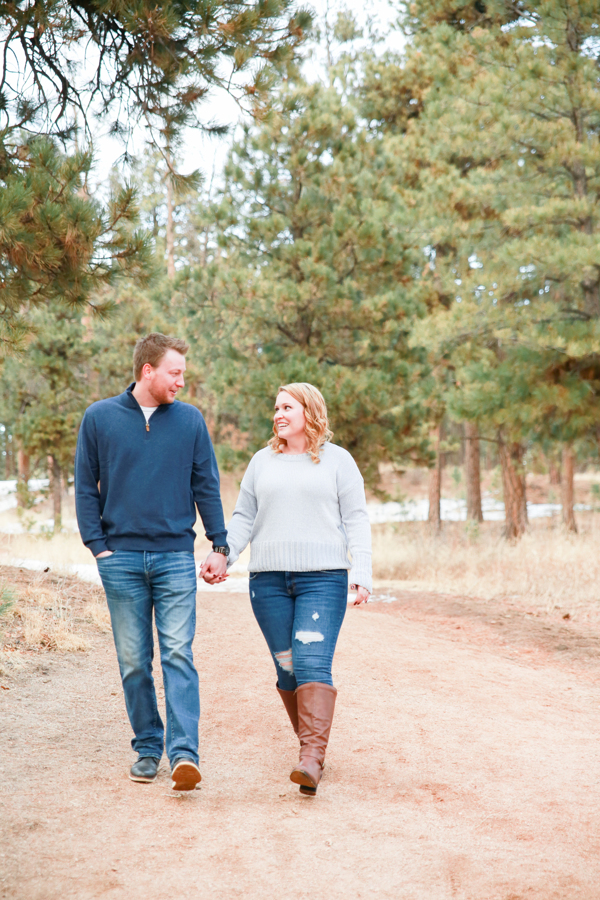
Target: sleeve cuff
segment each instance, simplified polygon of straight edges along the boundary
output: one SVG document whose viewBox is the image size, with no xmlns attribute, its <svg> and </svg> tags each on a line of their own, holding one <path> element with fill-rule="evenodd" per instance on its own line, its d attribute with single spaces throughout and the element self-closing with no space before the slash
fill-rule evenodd
<svg viewBox="0 0 600 900">
<path fill-rule="evenodd" d="M 238 559 L 240 555 L 237 551 L 230 547 L 230 554 L 227 561 L 227 568 L 229 569 Z"/>
<path fill-rule="evenodd" d="M 370 592 L 372 592 L 372 575 L 370 571 L 360 566 L 353 566 L 350 571 L 349 576 L 349 584 L 357 584 L 365 588 Z"/>
<path fill-rule="evenodd" d="M 99 539 L 87 542 L 86 545 L 95 557 L 102 552 L 109 550 L 105 539 Z"/>
</svg>

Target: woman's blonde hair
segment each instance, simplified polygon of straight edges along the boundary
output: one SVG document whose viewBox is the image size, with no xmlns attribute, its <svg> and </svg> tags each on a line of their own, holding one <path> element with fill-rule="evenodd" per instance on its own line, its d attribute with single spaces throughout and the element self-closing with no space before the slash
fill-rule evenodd
<svg viewBox="0 0 600 900">
<path fill-rule="evenodd" d="M 293 383 L 280 386 L 277 393 L 284 391 L 288 393 L 304 407 L 306 423 L 305 432 L 308 443 L 308 450 L 314 463 L 318 464 L 320 461 L 319 452 L 324 443 L 332 439 L 333 433 L 329 428 L 326 403 L 320 391 L 310 383 Z M 282 453 L 282 447 L 287 444 L 285 439 L 279 437 L 274 422 L 273 429 L 273 436 L 268 443 L 275 453 Z"/>
</svg>

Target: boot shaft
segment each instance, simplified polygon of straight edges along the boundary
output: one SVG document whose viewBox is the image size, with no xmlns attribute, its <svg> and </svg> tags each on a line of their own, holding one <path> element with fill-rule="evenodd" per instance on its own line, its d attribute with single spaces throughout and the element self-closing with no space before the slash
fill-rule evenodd
<svg viewBox="0 0 600 900">
<path fill-rule="evenodd" d="M 276 687 L 287 713 L 295 733 L 298 737 L 299 732 L 298 717 L 298 711 L 297 700 L 295 691 L 287 691 L 280 689 L 277 684 Z"/>
<path fill-rule="evenodd" d="M 300 759 L 307 756 L 316 758 L 322 766 L 324 760 L 332 724 L 337 694 L 337 690 L 332 686 L 317 682 L 311 682 L 298 687 L 296 691 L 298 718 L 298 732 L 301 746 Z"/>
</svg>

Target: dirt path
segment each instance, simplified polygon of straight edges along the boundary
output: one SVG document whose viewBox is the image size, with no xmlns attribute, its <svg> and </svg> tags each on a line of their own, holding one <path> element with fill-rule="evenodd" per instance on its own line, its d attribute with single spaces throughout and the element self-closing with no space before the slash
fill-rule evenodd
<svg viewBox="0 0 600 900">
<path fill-rule="evenodd" d="M 385 898 L 396 900 L 598 900 L 600 896 L 600 654 L 600 636 L 589 624 L 523 616 L 514 610 L 432 596 L 399 595 L 398 602 L 348 610 L 334 669 L 340 699 L 323 783 L 316 799 L 302 798 L 286 777 L 296 757 L 294 738 L 274 689 L 274 673 L 245 596 L 200 594 L 196 651 L 203 708 L 201 735 L 202 789 L 189 796 L 172 795 L 165 761 L 154 786 L 134 785 L 127 777 L 130 738 L 110 635 L 94 635 L 92 652 L 56 657 L 45 653 L 37 670 L 7 683 L 11 690 L 0 691 L 0 897 L 12 900 L 181 900 Z"/>
</svg>

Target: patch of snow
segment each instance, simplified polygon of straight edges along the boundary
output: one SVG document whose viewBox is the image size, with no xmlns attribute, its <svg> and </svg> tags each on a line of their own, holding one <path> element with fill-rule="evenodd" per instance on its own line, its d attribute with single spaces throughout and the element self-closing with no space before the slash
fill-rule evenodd
<svg viewBox="0 0 600 900">
<path fill-rule="evenodd" d="M 390 594 L 382 593 L 381 594 L 377 593 L 370 596 L 367 602 L 377 602 L 390 603 L 395 602 L 399 599 L 395 596 Z"/>
<path fill-rule="evenodd" d="M 249 594 L 249 578 L 230 578 L 221 584 L 209 585 L 201 579 L 198 580 L 198 591 L 203 592 L 239 593 Z"/>
<path fill-rule="evenodd" d="M 4 512 L 17 507 L 17 499 L 16 495 L 17 481 L 15 478 L 10 480 L 0 481 L 0 512 Z M 49 486 L 49 479 L 31 479 L 28 483 L 30 491 L 36 491 Z M 41 502 L 43 498 L 36 498 L 36 503 Z M 7 533 L 20 533 L 18 532 L 4 532 Z"/>
<path fill-rule="evenodd" d="M 19 521 L 4 523 L 0 526 L 0 533 L 7 534 L 31 534 L 33 535 L 46 534 L 53 531 L 54 525 L 54 518 L 48 518 L 50 519 L 40 520 L 29 526 L 25 526 Z M 63 520 L 62 528 L 62 532 L 78 534 L 79 530 L 75 520 Z"/>
<path fill-rule="evenodd" d="M 421 500 L 411 500 L 403 502 L 371 503 L 367 504 L 368 513 L 371 524 L 377 524 L 395 522 L 427 521 L 429 509 L 429 503 L 427 499 Z M 466 500 L 442 498 L 440 504 L 442 521 L 466 521 Z M 485 521 L 503 521 L 505 517 L 504 503 L 492 498 L 482 498 L 482 505 L 483 516 Z M 561 513 L 563 507 L 559 504 L 544 503 L 542 504 L 527 502 L 528 517 L 531 519 L 555 516 Z M 575 510 L 591 510 L 590 505 L 576 504 Z"/>
<path fill-rule="evenodd" d="M 43 571 L 48 568 L 55 573 L 62 574 L 74 575 L 89 583 L 100 585 L 101 581 L 96 563 L 63 565 L 56 566 L 49 560 L 41 560 L 11 557 L 1 557 L 0 562 L 4 565 L 8 565 L 32 571 Z M 249 578 L 234 578 L 218 585 L 209 585 L 202 580 L 198 580 L 198 590 L 203 591 L 243 593 L 249 593 Z"/>
<path fill-rule="evenodd" d="M 8 565 L 23 569 L 34 571 L 43 571 L 47 569 L 58 574 L 62 574 L 75 575 L 84 581 L 96 584 L 101 584 L 96 564 L 84 564 L 64 565 L 54 566 L 51 561 L 45 561 L 33 559 L 9 557 L 1 557 L 0 562 L 4 565 Z"/>
</svg>

